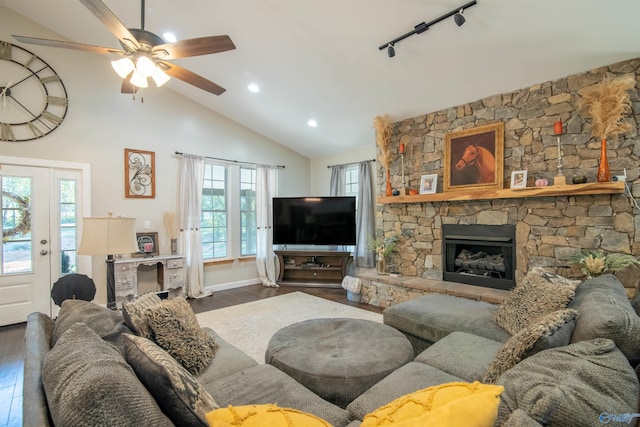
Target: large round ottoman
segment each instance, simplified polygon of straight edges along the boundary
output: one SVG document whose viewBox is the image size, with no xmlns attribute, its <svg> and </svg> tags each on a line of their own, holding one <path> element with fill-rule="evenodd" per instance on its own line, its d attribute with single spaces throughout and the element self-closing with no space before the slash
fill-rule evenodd
<svg viewBox="0 0 640 427">
<path fill-rule="evenodd" d="M 323 318 L 299 322 L 281 329 L 274 334 L 268 345 L 265 356 L 265 362 L 283 371 L 321 397 L 343 408 L 361 394 L 390 373 L 412 360 L 414 355 L 411 344 L 401 332 L 384 324 L 366 320 L 343 318 Z"/>
</svg>

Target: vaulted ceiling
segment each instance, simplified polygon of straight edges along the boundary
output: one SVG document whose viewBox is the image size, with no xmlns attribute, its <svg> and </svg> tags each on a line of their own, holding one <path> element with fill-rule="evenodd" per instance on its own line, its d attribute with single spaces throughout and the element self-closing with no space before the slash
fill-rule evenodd
<svg viewBox="0 0 640 427">
<path fill-rule="evenodd" d="M 408 118 L 624 60 L 640 56 L 640 2 L 636 0 L 481 0 L 463 13 L 467 23 L 459 27 L 449 18 L 396 44 L 396 57 L 390 58 L 379 46 L 466 3 L 453 0 L 147 0 L 145 29 L 158 34 L 171 30 L 180 39 L 226 34 L 232 38 L 238 49 L 222 53 L 173 61 L 228 89 L 222 96 L 216 96 L 173 79 L 165 86 L 223 115 L 310 158 L 358 149 L 374 144 L 373 117 L 387 113 L 394 121 Z M 0 4 L 25 16 L 71 41 L 120 48 L 117 39 L 77 0 L 0 0 Z M 102 0 L 128 28 L 140 28 L 140 0 Z M 252 93 L 246 87 L 251 83 L 259 84 L 260 93 Z M 307 125 L 308 119 L 315 119 L 319 125 L 314 128 Z M 119 91 L 120 87 L 115 78 L 113 91 Z M 105 67 L 110 67 L 108 58 L 104 58 Z"/>
</svg>

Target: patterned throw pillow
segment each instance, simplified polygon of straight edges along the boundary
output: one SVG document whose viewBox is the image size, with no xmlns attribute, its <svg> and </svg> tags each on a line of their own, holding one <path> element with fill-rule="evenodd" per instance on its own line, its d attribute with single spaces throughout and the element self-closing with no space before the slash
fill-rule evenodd
<svg viewBox="0 0 640 427">
<path fill-rule="evenodd" d="M 130 332 L 124 326 L 122 317 L 117 312 L 88 301 L 73 299 L 63 301 L 60 311 L 56 320 L 51 339 L 51 347 L 55 346 L 60 337 L 75 323 L 81 323 L 93 330 L 102 338 L 117 344 L 119 340 L 119 335 L 123 332 Z"/>
<path fill-rule="evenodd" d="M 208 366 L 215 355 L 217 348 L 214 338 L 206 331 L 200 327 L 195 314 L 186 300 L 180 296 L 172 299 L 165 300 L 145 310 L 144 314 L 153 333 L 154 341 L 174 358 L 193 375 L 197 375 Z"/>
<path fill-rule="evenodd" d="M 152 331 L 149 327 L 147 320 L 144 314 L 145 310 L 161 302 L 162 301 L 157 294 L 150 292 L 140 296 L 129 302 L 124 302 L 122 305 L 122 315 L 128 327 L 138 335 L 146 338 L 153 339 Z"/>
<path fill-rule="evenodd" d="M 492 384 L 499 378 L 502 373 L 511 368 L 525 358 L 547 348 L 568 345 L 575 324 L 574 320 L 578 311 L 570 309 L 564 309 L 546 315 L 517 333 L 503 344 L 481 381 Z M 536 345 L 544 339 L 548 342 L 543 346 Z M 553 340 L 554 336 L 558 336 L 559 340 Z"/>
<path fill-rule="evenodd" d="M 528 280 L 517 286 L 503 302 L 496 313 L 495 322 L 504 329 L 513 335 L 529 325 L 541 316 L 567 307 L 567 304 L 571 301 L 575 294 L 574 290 L 567 286 L 560 286 L 544 279 L 539 280 Z"/>
<path fill-rule="evenodd" d="M 187 426 L 207 426 L 206 414 L 219 407 L 215 401 L 193 376 L 188 373 L 176 360 L 152 341 L 142 337 L 126 334 L 124 337 L 126 358 L 140 380 L 153 396 L 161 408 L 176 425 Z"/>
<path fill-rule="evenodd" d="M 287 408 L 281 408 L 273 404 L 256 405 L 234 406 L 230 405 L 226 408 L 217 409 L 206 415 L 210 426 L 223 427 L 289 427 L 293 426 L 298 427 L 331 427 L 331 424 L 313 415 L 295 409 Z"/>
</svg>

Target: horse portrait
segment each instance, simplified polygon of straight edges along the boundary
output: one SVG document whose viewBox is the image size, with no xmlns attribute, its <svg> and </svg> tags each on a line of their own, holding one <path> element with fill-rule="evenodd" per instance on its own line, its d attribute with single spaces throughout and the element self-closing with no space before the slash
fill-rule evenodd
<svg viewBox="0 0 640 427">
<path fill-rule="evenodd" d="M 501 189 L 503 182 L 503 158 L 504 136 L 504 124 L 502 122 L 451 133 L 445 134 L 445 162 L 444 166 L 445 172 L 444 187 L 445 191 L 458 190 L 467 190 L 475 187 Z"/>
</svg>

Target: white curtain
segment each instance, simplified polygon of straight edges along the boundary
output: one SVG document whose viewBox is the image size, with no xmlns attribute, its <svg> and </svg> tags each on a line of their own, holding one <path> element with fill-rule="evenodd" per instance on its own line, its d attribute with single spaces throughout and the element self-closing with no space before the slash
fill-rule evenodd
<svg viewBox="0 0 640 427">
<path fill-rule="evenodd" d="M 375 267 L 375 257 L 373 252 L 367 249 L 367 239 L 369 235 L 375 237 L 375 221 L 374 210 L 375 208 L 371 166 L 371 161 L 359 162 L 358 195 L 357 202 L 356 233 L 355 264 L 359 267 Z"/>
<path fill-rule="evenodd" d="M 330 196 L 336 197 L 337 196 L 344 196 L 346 193 L 346 176 L 347 164 L 343 165 L 337 165 L 331 166 L 330 191 Z"/>
<path fill-rule="evenodd" d="M 200 231 L 201 205 L 203 184 L 205 161 L 205 157 L 183 154 L 179 163 L 178 178 L 178 220 L 181 236 L 182 249 L 186 262 L 186 287 L 185 291 L 188 297 L 195 298 L 205 297 L 212 293 L 204 291 L 204 272 L 201 235 Z"/>
<path fill-rule="evenodd" d="M 259 276 L 264 286 L 271 287 L 279 287 L 276 283 L 276 264 L 275 255 L 273 249 L 273 230 L 272 207 L 272 198 L 276 196 L 277 172 L 276 168 L 261 166 L 257 166 L 256 171 L 256 211 L 257 233 L 256 262 Z"/>
</svg>

